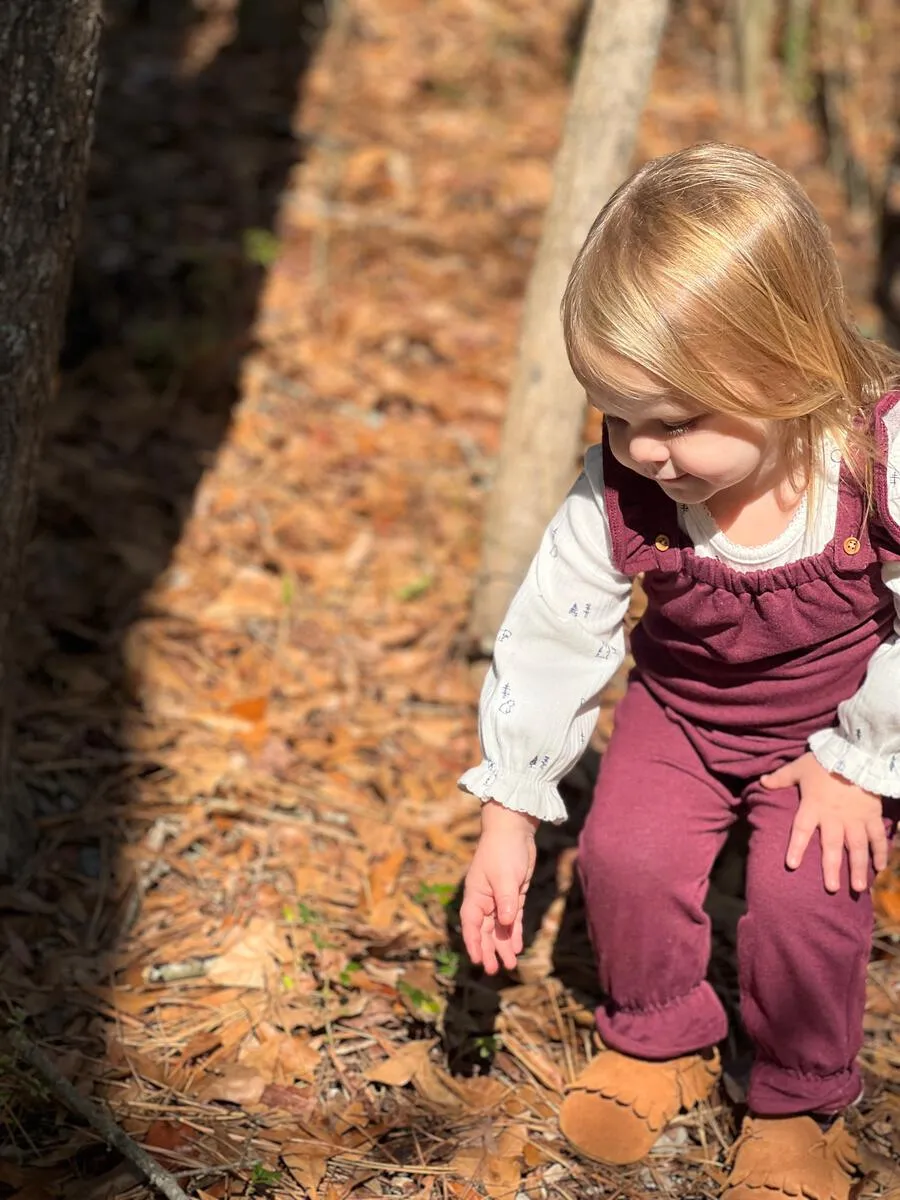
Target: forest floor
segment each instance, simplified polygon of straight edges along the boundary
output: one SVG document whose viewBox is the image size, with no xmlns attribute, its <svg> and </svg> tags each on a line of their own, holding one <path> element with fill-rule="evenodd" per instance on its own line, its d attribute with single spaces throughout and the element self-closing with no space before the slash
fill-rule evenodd
<svg viewBox="0 0 900 1200">
<path fill-rule="evenodd" d="M 495 461 L 520 312 L 567 100 L 572 9 L 535 0 L 344 0 L 324 32 L 324 6 L 292 0 L 261 0 L 236 21 L 229 2 L 155 4 L 112 4 L 107 35 L 106 80 L 58 404 L 51 419 L 21 643 L 28 688 L 18 721 L 22 778 L 39 800 L 41 843 L 16 885 L 0 889 L 3 994 L 79 1090 L 107 1103 L 120 1123 L 197 1197 L 273 1196 L 454 1198 L 714 1197 L 740 1113 L 724 1093 L 676 1126 L 647 1163 L 623 1170 L 590 1166 L 565 1145 L 554 1123 L 563 1090 L 592 1053 L 593 970 L 572 869 L 575 839 L 589 785 L 587 768 L 571 780 L 572 820 L 545 832 L 529 910 L 530 945 L 515 976 L 487 980 L 465 962 L 455 917 L 460 888 L 478 830 L 478 808 L 454 783 L 476 758 L 475 707 L 484 665 L 468 663 L 461 648 L 477 568 L 481 516 Z M 707 137 L 748 143 L 796 173 L 830 222 L 860 324 L 879 329 L 871 294 L 877 255 L 871 214 L 851 214 L 813 123 L 783 114 L 754 132 L 719 94 L 710 30 L 690 17 L 697 5 L 679 6 L 654 81 L 635 160 Z M 95 1135 L 71 1121 L 51 1093 L 8 1063 L 2 1088 L 1 1191 L 18 1199 L 145 1196 L 148 1190 Z M 865 1152 L 864 1197 L 900 1194 L 894 1163 L 900 1158 L 900 886 L 891 872 L 881 882 L 863 1056 L 869 1093 L 856 1118 Z M 601 750 L 620 683 L 609 690 L 595 744 Z"/>
</svg>

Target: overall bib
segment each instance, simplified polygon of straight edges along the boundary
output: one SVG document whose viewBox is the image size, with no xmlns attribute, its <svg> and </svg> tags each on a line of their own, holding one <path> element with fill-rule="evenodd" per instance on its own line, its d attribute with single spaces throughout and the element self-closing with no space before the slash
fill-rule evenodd
<svg viewBox="0 0 900 1200">
<path fill-rule="evenodd" d="M 756 1048 L 748 1102 L 755 1112 L 772 1115 L 839 1109 L 856 1100 L 861 1086 L 855 1059 L 861 1046 L 866 973 L 872 930 L 871 895 L 851 893 L 845 868 L 840 893 L 825 892 L 817 833 L 796 872 L 784 867 L 790 831 L 799 801 L 798 789 L 765 790 L 758 777 L 805 754 L 808 735 L 834 724 L 837 707 L 860 687 L 873 652 L 891 636 L 895 605 L 881 577 L 881 563 L 900 558 L 900 530 L 889 514 L 885 468 L 878 468 L 873 513 L 842 466 L 837 522 L 833 538 L 821 553 L 777 568 L 740 573 L 715 559 L 697 556 L 678 523 L 676 505 L 652 482 L 626 469 L 604 448 L 606 498 L 615 565 L 628 576 L 642 573 L 649 606 L 631 641 L 635 669 L 616 719 L 580 844 L 579 863 L 606 1002 L 597 1011 L 598 1030 L 607 1046 L 649 1060 L 672 1058 L 712 1045 L 726 1036 L 726 1014 L 706 978 L 711 937 L 703 905 L 712 865 L 736 816 L 746 813 L 751 832 L 747 874 L 747 910 L 738 929 L 739 980 L 744 1021 Z M 874 414 L 883 462 L 886 445 L 885 419 L 900 395 L 883 398 Z"/>
</svg>

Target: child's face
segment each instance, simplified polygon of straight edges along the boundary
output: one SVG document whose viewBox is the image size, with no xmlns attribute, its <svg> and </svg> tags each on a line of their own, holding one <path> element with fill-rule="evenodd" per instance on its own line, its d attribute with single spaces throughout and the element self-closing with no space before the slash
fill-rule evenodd
<svg viewBox="0 0 900 1200">
<path fill-rule="evenodd" d="M 618 461 L 631 470 L 654 480 L 671 499 L 684 504 L 705 503 L 718 494 L 733 491 L 734 499 L 750 498 L 775 482 L 779 457 L 771 422 L 716 413 L 705 413 L 667 392 L 662 383 L 633 364 L 628 364 L 629 383 L 647 393 L 639 399 L 608 394 L 588 396 L 606 415 L 610 449 Z"/>
</svg>

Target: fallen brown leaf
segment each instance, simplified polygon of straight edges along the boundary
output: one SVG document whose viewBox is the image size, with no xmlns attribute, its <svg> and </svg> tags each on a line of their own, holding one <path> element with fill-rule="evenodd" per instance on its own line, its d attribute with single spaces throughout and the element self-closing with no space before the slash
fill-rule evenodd
<svg viewBox="0 0 900 1200">
<path fill-rule="evenodd" d="M 247 927 L 225 952 L 207 963 L 206 976 L 212 982 L 227 986 L 237 986 L 247 988 L 263 988 L 273 985 L 281 975 L 280 961 L 290 959 L 282 931 L 273 921 L 261 917 L 252 919 Z"/>
<path fill-rule="evenodd" d="M 335 1152 L 316 1148 L 300 1147 L 292 1149 L 290 1143 L 281 1150 L 281 1158 L 285 1166 L 298 1184 L 307 1190 L 310 1195 L 315 1198 L 326 1171 L 328 1162 Z"/>
<path fill-rule="evenodd" d="M 392 896 L 395 889 L 398 875 L 407 857 L 407 850 L 402 847 L 389 854 L 374 865 L 369 874 L 369 902 L 374 911 L 386 897 Z"/>
<path fill-rule="evenodd" d="M 480 1182 L 486 1193 L 494 1200 L 504 1200 L 515 1195 L 521 1181 L 523 1162 L 523 1153 L 528 1143 L 528 1131 L 504 1130 L 497 1136 L 489 1126 L 484 1130 L 480 1144 L 466 1147 L 457 1152 L 449 1165 L 463 1178 Z"/>
<path fill-rule="evenodd" d="M 274 1033 L 259 1045 L 243 1046 L 238 1059 L 241 1064 L 258 1072 L 266 1083 L 292 1084 L 298 1080 L 308 1083 L 314 1082 L 321 1057 L 320 1052 L 313 1048 L 308 1038 L 302 1036 Z"/>
<path fill-rule="evenodd" d="M 265 1081 L 253 1067 L 234 1065 L 219 1075 L 207 1073 L 195 1091 L 197 1098 L 206 1101 L 225 1101 L 244 1106 L 255 1104 L 260 1101 L 266 1086 Z"/>
<path fill-rule="evenodd" d="M 310 1117 L 318 1106 L 318 1096 L 314 1088 L 308 1088 L 304 1089 L 276 1084 L 267 1084 L 259 1098 L 259 1103 L 271 1108 L 282 1109 L 295 1114 L 299 1117 L 306 1118 Z"/>
<path fill-rule="evenodd" d="M 409 1083 L 428 1060 L 430 1050 L 437 1042 L 437 1038 L 428 1040 L 415 1041 L 402 1046 L 399 1051 L 385 1061 L 369 1068 L 365 1073 L 366 1080 L 393 1086 L 403 1086 Z"/>
</svg>

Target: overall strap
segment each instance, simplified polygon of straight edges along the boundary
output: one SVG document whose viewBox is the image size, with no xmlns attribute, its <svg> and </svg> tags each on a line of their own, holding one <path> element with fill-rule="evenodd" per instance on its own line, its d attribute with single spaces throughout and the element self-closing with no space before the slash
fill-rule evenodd
<svg viewBox="0 0 900 1200">
<path fill-rule="evenodd" d="M 611 453 L 604 423 L 603 452 L 603 468 L 607 513 L 611 537 L 614 566 L 626 575 L 634 575 L 653 570 L 671 571 L 680 569 L 685 540 L 678 523 L 677 505 L 654 482 L 624 467 Z"/>
<path fill-rule="evenodd" d="M 892 440 L 900 439 L 900 392 L 891 392 L 882 397 L 876 406 L 873 414 L 876 451 L 874 471 L 874 493 L 875 517 L 878 527 L 877 534 L 883 543 L 881 556 L 894 559 L 900 557 L 900 525 L 891 513 L 890 497 L 900 497 L 900 474 L 889 462 L 889 453 Z"/>
<path fill-rule="evenodd" d="M 840 569 L 851 571 L 864 569 L 876 561 L 900 559 L 900 527 L 891 515 L 889 497 L 900 489 L 900 480 L 894 480 L 888 459 L 891 437 L 900 437 L 900 393 L 894 392 L 882 397 L 872 410 L 870 430 L 875 444 L 875 455 L 872 475 L 873 493 L 871 501 L 844 461 L 841 465 L 838 518 L 833 547 L 835 564 Z"/>
<path fill-rule="evenodd" d="M 835 566 L 841 571 L 853 573 L 865 571 L 878 559 L 869 528 L 869 505 L 866 495 L 854 477 L 847 463 L 842 461 L 840 471 L 837 519 L 832 546 L 832 553 Z"/>
</svg>

